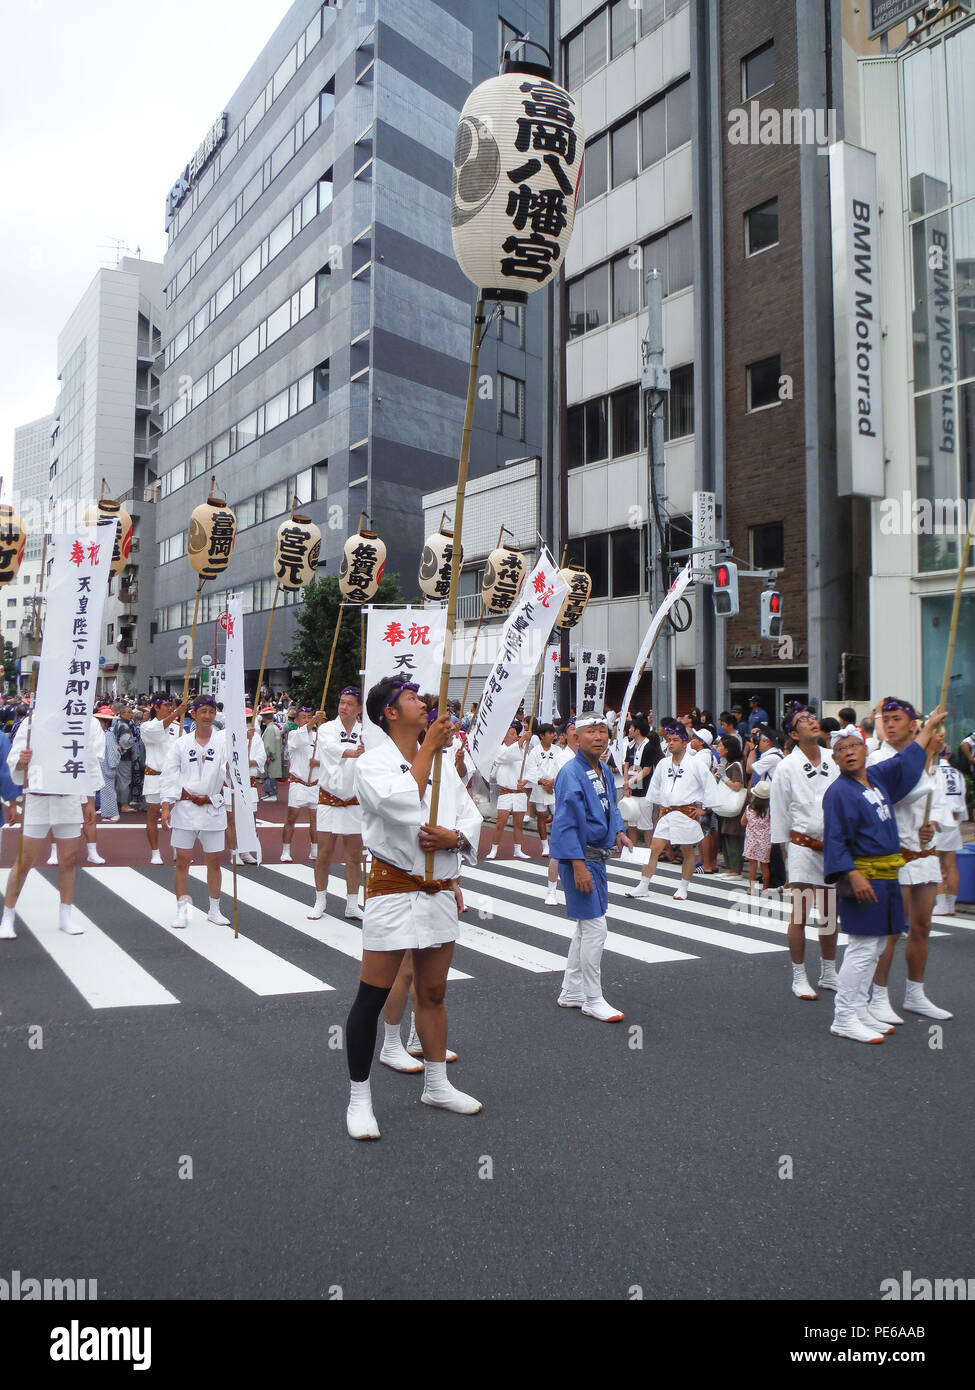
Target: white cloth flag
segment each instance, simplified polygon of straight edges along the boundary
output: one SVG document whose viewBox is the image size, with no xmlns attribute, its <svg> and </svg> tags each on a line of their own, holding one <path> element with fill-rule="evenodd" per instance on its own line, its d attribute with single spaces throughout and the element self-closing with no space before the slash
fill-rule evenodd
<svg viewBox="0 0 975 1390">
<path fill-rule="evenodd" d="M 541 660 L 559 610 L 569 590 L 547 548 L 543 548 L 540 560 L 523 587 L 521 599 L 508 618 L 501 633 L 499 657 L 485 683 L 476 718 L 469 732 L 467 745 L 472 761 L 485 780 L 490 780 L 491 771 L 504 737 L 520 704 L 531 677 Z"/>
<path fill-rule="evenodd" d="M 28 790 L 49 794 L 86 796 L 85 750 L 92 717 L 99 664 L 102 617 L 113 553 L 113 532 L 106 527 L 96 525 L 53 535 L 53 562 L 47 590 L 46 619 L 37 677 L 36 703 L 30 727 L 32 755 L 28 773 Z"/>
<path fill-rule="evenodd" d="M 237 847 L 240 852 L 255 853 L 261 861 L 261 847 L 255 823 L 249 769 L 249 741 L 247 735 L 245 710 L 242 602 L 239 595 L 230 595 L 225 625 L 226 636 L 225 679 L 221 694 L 224 707 L 226 748 L 233 798 Z"/>
<path fill-rule="evenodd" d="M 576 716 L 595 715 L 602 715 L 604 711 L 606 682 L 608 665 L 608 652 L 587 648 L 579 648 L 577 655 L 576 698 Z"/>
<path fill-rule="evenodd" d="M 626 718 L 637 686 L 641 678 L 655 639 L 666 616 L 692 580 L 692 568 L 690 560 L 678 574 L 652 619 L 643 641 L 621 705 L 614 750 L 617 767 L 622 768 L 625 754 L 626 739 L 624 733 Z"/>
<path fill-rule="evenodd" d="M 557 645 L 546 648 L 545 660 L 541 675 L 541 689 L 539 699 L 538 717 L 540 723 L 553 723 L 559 716 L 557 700 L 558 696 L 558 685 L 561 663 L 561 646 Z"/>
<path fill-rule="evenodd" d="M 438 693 L 444 652 L 447 613 L 445 608 L 411 608 L 391 609 L 366 606 L 367 619 L 366 656 L 362 695 L 363 701 L 363 741 L 367 747 L 374 747 L 380 740 L 381 730 L 369 721 L 364 707 L 368 691 L 381 680 L 390 675 L 419 686 L 418 694 Z"/>
</svg>

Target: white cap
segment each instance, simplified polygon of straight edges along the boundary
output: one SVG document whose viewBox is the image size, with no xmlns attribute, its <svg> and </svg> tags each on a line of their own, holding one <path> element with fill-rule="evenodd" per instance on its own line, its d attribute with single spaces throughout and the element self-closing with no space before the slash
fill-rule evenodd
<svg viewBox="0 0 975 1390">
<path fill-rule="evenodd" d="M 709 730 L 701 728 L 693 730 L 693 737 L 697 738 L 708 746 L 712 746 L 713 736 Z"/>
<path fill-rule="evenodd" d="M 609 722 L 605 715 L 597 715 L 593 714 L 575 718 L 575 726 L 577 731 L 583 728 L 598 725 L 602 725 L 609 728 Z"/>
<path fill-rule="evenodd" d="M 830 746 L 833 750 L 839 741 L 849 738 L 854 738 L 861 742 L 865 742 L 862 731 L 855 725 L 851 724 L 841 729 L 832 731 L 830 735 Z"/>
</svg>

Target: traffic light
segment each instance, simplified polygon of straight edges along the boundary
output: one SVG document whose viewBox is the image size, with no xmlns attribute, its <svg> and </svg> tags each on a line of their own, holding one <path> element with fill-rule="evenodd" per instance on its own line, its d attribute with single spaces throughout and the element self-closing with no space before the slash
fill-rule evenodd
<svg viewBox="0 0 975 1390">
<path fill-rule="evenodd" d="M 739 613 L 738 578 L 738 571 L 735 563 L 725 560 L 715 562 L 713 569 L 713 600 L 714 612 L 717 617 L 732 617 Z"/>
<path fill-rule="evenodd" d="M 782 615 L 783 601 L 781 592 L 773 590 L 764 590 L 761 596 L 761 621 L 760 628 L 761 636 L 767 638 L 778 638 L 782 631 Z"/>
</svg>

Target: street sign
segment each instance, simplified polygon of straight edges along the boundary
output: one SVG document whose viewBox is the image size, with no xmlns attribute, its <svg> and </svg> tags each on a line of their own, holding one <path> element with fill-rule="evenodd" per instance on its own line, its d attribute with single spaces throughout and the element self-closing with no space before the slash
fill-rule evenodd
<svg viewBox="0 0 975 1390">
<path fill-rule="evenodd" d="M 715 545 L 715 493 L 700 491 L 692 493 L 692 548 Z M 713 552 L 694 556 L 694 567 L 692 572 L 694 580 L 702 582 L 711 582 L 714 559 Z"/>
</svg>

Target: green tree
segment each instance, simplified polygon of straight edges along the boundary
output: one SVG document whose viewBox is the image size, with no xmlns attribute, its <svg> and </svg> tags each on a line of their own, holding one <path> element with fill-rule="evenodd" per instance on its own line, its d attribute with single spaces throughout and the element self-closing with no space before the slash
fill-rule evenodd
<svg viewBox="0 0 975 1390">
<path fill-rule="evenodd" d="M 338 578 L 330 575 L 314 581 L 306 587 L 302 604 L 297 607 L 297 637 L 295 645 L 283 655 L 293 672 L 292 691 L 301 691 L 303 702 L 317 708 L 322 695 L 341 597 Z M 336 716 L 339 693 L 346 686 L 360 687 L 361 642 L 360 611 L 356 604 L 344 609 L 330 680 L 326 711 L 331 718 Z M 373 602 L 377 604 L 401 604 L 406 602 L 398 587 L 398 576 L 385 574 Z"/>
<path fill-rule="evenodd" d="M 14 647 L 11 642 L 5 641 L 3 649 L 3 675 L 8 691 L 16 689 L 17 663 Z"/>
</svg>

